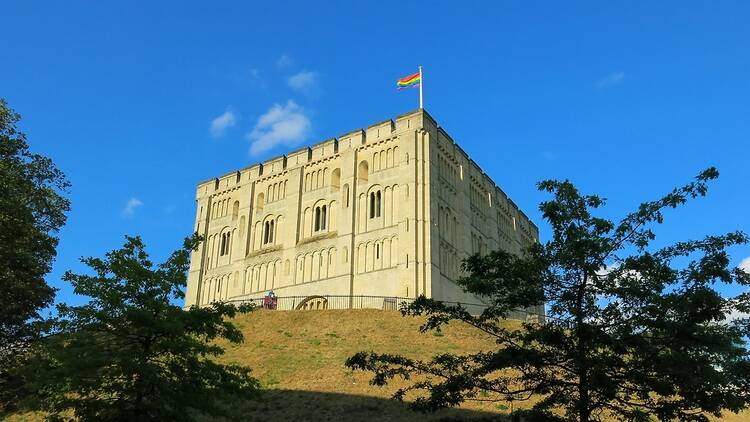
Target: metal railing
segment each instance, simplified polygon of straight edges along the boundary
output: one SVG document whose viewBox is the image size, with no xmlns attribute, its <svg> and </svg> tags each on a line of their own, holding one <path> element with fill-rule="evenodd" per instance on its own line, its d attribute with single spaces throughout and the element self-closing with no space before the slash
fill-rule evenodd
<svg viewBox="0 0 750 422">
<path fill-rule="evenodd" d="M 387 296 L 347 295 L 314 295 L 312 296 L 280 296 L 271 298 L 267 297 L 231 299 L 226 302 L 237 305 L 252 304 L 260 308 L 274 310 L 329 310 L 364 309 L 400 310 L 402 306 L 411 304 L 415 298 Z M 520 309 L 512 311 L 508 314 L 508 319 L 544 322 L 545 315 L 526 310 Z M 447 306 L 461 304 L 470 313 L 474 315 L 480 314 L 489 306 L 485 304 L 443 301 Z"/>
</svg>

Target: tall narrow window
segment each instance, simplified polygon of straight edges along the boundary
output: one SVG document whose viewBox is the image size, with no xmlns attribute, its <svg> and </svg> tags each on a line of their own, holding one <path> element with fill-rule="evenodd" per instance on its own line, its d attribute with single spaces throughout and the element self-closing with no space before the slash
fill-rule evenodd
<svg viewBox="0 0 750 422">
<path fill-rule="evenodd" d="M 271 220 L 270 225 L 269 239 L 269 243 L 273 243 L 274 241 L 274 228 L 275 224 L 273 220 Z"/>
<path fill-rule="evenodd" d="M 226 234 L 222 234 L 221 238 L 220 251 L 220 255 L 223 256 L 228 254 L 229 248 L 230 237 L 230 233 L 224 233 Z"/>
<path fill-rule="evenodd" d="M 381 191 L 374 191 L 376 192 L 371 192 L 369 198 L 370 202 L 369 215 L 370 218 L 377 218 L 381 216 L 382 196 Z"/>
<path fill-rule="evenodd" d="M 238 216 L 239 210 L 239 201 L 235 201 L 233 204 L 232 217 L 233 220 L 236 220 Z"/>
<path fill-rule="evenodd" d="M 261 212 L 263 210 L 265 202 L 265 197 L 263 192 L 262 192 L 258 194 L 256 204 L 256 210 L 257 212 Z"/>
<path fill-rule="evenodd" d="M 269 229 L 270 225 L 268 221 L 267 220 L 264 224 L 263 244 L 265 244 L 269 243 Z"/>
<path fill-rule="evenodd" d="M 341 169 L 337 168 L 333 170 L 331 177 L 331 190 L 334 191 L 338 191 L 340 187 L 340 170 Z"/>
<path fill-rule="evenodd" d="M 376 217 L 380 217 L 381 215 L 381 191 L 378 191 L 376 194 Z"/>
<path fill-rule="evenodd" d="M 359 164 L 357 174 L 358 183 L 365 184 L 368 182 L 369 170 L 369 166 L 367 162 L 368 161 L 361 161 Z"/>
<path fill-rule="evenodd" d="M 370 218 L 374 218 L 375 216 L 375 194 L 376 193 L 372 192 L 370 194 Z"/>
<path fill-rule="evenodd" d="M 327 206 L 325 205 L 315 207 L 313 230 L 315 232 L 321 231 L 327 229 Z"/>
</svg>

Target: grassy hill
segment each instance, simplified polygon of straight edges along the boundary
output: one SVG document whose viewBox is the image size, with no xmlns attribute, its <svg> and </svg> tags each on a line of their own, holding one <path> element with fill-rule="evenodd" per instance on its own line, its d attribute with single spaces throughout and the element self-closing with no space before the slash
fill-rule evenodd
<svg viewBox="0 0 750 422">
<path fill-rule="evenodd" d="M 343 366 L 345 359 L 358 351 L 365 350 L 396 353 L 418 358 L 427 358 L 441 352 L 466 353 L 494 347 L 492 340 L 478 331 L 460 324 L 452 324 L 439 337 L 432 333 L 419 334 L 418 327 L 423 320 L 418 318 L 405 318 L 395 311 L 363 310 L 332 310 L 328 311 L 259 311 L 239 317 L 235 321 L 245 335 L 245 343 L 240 345 L 227 345 L 227 352 L 223 359 L 252 367 L 255 376 L 260 379 L 265 389 L 263 397 L 257 401 L 238 405 L 238 410 L 245 415 L 247 420 L 344 421 L 397 421 L 478 420 L 507 414 L 508 403 L 468 403 L 459 408 L 426 415 L 411 412 L 402 404 L 388 399 L 399 384 L 381 388 L 369 385 L 370 374 L 350 371 Z M 20 414 L 7 417 L 7 421 L 39 420 L 38 414 Z M 750 412 L 742 415 L 729 414 L 723 421 L 734 422 L 750 420 Z"/>
<path fill-rule="evenodd" d="M 424 358 L 443 352 L 459 353 L 492 347 L 492 339 L 466 326 L 452 326 L 439 337 L 431 333 L 420 334 L 418 330 L 421 319 L 401 317 L 400 313 L 393 311 L 365 310 L 332 310 L 328 311 L 261 311 L 239 318 L 235 321 L 245 334 L 245 343 L 238 346 L 227 346 L 226 360 L 249 365 L 267 390 L 263 401 L 250 408 L 248 416 L 260 419 L 264 414 L 272 420 L 298 419 L 317 420 L 378 420 L 389 421 L 438 420 L 446 418 L 474 418 L 497 415 L 498 409 L 493 405 L 473 406 L 432 415 L 421 415 L 408 411 L 404 405 L 388 399 L 396 387 L 377 388 L 369 385 L 369 374 L 350 371 L 342 365 L 348 357 L 361 350 L 397 353 Z"/>
</svg>

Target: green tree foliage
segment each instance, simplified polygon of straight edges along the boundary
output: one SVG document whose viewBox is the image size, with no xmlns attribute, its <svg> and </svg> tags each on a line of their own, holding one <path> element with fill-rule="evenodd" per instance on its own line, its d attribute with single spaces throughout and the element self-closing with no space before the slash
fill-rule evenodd
<svg viewBox="0 0 750 422">
<path fill-rule="evenodd" d="M 743 338 L 750 334 L 747 318 L 726 322 L 726 314 L 749 309 L 748 293 L 725 299 L 714 289 L 719 283 L 749 286 L 750 274 L 729 266 L 728 247 L 748 242 L 748 235 L 738 232 L 686 241 L 659 248 L 652 247 L 654 225 L 663 223 L 664 211 L 706 194 L 708 182 L 719 175 L 713 167 L 701 173 L 695 181 L 673 191 L 658 200 L 644 203 L 616 224 L 592 214 L 606 203 L 603 198 L 581 194 L 569 181 L 543 181 L 537 186 L 554 197 L 539 206 L 552 229 L 552 237 L 547 243 L 534 245 L 519 256 L 497 251 L 484 256 L 473 256 L 462 264 L 468 275 L 458 282 L 466 291 L 485 297 L 491 306 L 479 316 L 472 316 L 459 306 L 447 306 L 423 297 L 403 310 L 404 314 L 429 316 L 421 330 L 438 329 L 450 321 L 463 321 L 496 338 L 498 349 L 464 356 L 443 354 L 424 362 L 398 356 L 362 351 L 347 360 L 347 367 L 374 372 L 373 385 L 383 385 L 396 376 L 415 380 L 407 387 L 397 391 L 395 398 L 402 398 L 408 393 L 418 395 L 414 408 L 432 410 L 493 394 L 494 399 L 512 401 L 537 399 L 533 409 L 550 417 L 550 411 L 561 411 L 565 420 L 584 422 L 610 416 L 623 420 L 658 420 L 707 421 L 705 414 L 719 415 L 722 410 L 739 411 L 750 403 L 750 357 Z M 500 324 L 511 309 L 526 307 L 545 302 L 548 311 L 546 323 Z"/>
<path fill-rule="evenodd" d="M 54 289 L 45 282 L 44 277 L 50 270 L 55 257 L 58 239 L 53 235 L 64 225 L 70 202 L 63 196 L 69 185 L 61 171 L 57 169 L 50 159 L 30 152 L 25 136 L 16 126 L 21 117 L 9 107 L 4 99 L 0 98 L 0 410 L 8 407 L 18 399 L 20 380 L 9 372 L 22 363 L 28 343 L 39 334 L 39 312 L 51 304 L 54 297 Z"/>
<path fill-rule="evenodd" d="M 39 310 L 49 305 L 54 297 L 54 289 L 47 285 L 43 277 L 49 272 L 56 253 L 57 238 L 53 236 L 66 221 L 65 213 L 69 210 L 69 201 L 59 194 L 70 187 L 62 172 L 57 169 L 50 159 L 30 152 L 25 135 L 15 127 L 21 116 L 9 108 L 5 100 L 0 99 L 0 295 L 2 302 L 0 309 L 0 345 L 12 344 L 24 339 L 31 334 L 27 321 L 37 317 Z"/>
<path fill-rule="evenodd" d="M 234 344 L 242 342 L 243 336 L 230 320 L 238 312 L 248 312 L 250 308 L 236 308 L 232 305 L 218 303 L 210 307 L 183 309 L 171 301 L 183 299 L 190 254 L 201 239 L 197 236 L 186 240 L 183 248 L 175 252 L 164 262 L 156 266 L 150 261 L 140 237 L 129 237 L 121 249 L 108 252 L 104 258 L 83 258 L 83 262 L 93 270 L 93 275 L 65 274 L 64 279 L 72 283 L 77 294 L 91 297 L 90 301 L 84 306 L 59 305 L 58 332 L 47 339 L 44 355 L 36 366 L 35 382 L 47 410 L 55 417 L 72 413 L 79 420 L 144 420 L 175 421 L 190 420 L 202 414 L 232 416 L 230 409 L 223 405 L 228 400 L 253 397 L 258 391 L 258 381 L 250 376 L 250 370 L 241 366 L 220 364 L 214 359 L 225 352 L 216 341 L 222 339 Z"/>
</svg>

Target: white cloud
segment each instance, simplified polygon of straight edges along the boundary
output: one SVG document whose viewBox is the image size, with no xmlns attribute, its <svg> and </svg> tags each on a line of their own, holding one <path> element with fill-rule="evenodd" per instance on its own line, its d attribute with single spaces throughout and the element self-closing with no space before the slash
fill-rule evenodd
<svg viewBox="0 0 750 422">
<path fill-rule="evenodd" d="M 264 114 L 259 118 L 254 128 L 247 136 L 251 140 L 250 155 L 257 155 L 267 151 L 280 145 L 291 147 L 305 140 L 309 135 L 311 124 L 310 120 L 303 109 L 298 106 L 294 101 L 288 100 L 285 105 L 275 104 Z"/>
<path fill-rule="evenodd" d="M 144 205 L 142 201 L 138 199 L 133 197 L 128 200 L 125 206 L 122 211 L 122 215 L 125 217 L 132 217 L 135 213 L 136 209 Z"/>
<path fill-rule="evenodd" d="M 276 63 L 278 67 L 282 68 L 291 66 L 292 65 L 294 61 L 293 61 L 292 57 L 287 54 L 282 54 L 279 58 Z"/>
<path fill-rule="evenodd" d="M 622 82 L 625 77 L 625 73 L 622 71 L 618 71 L 610 74 L 605 77 L 597 82 L 596 85 L 599 89 L 607 86 L 616 85 Z"/>
<path fill-rule="evenodd" d="M 310 71 L 302 71 L 290 77 L 287 81 L 288 86 L 296 90 L 304 92 L 309 92 L 317 87 L 317 73 Z"/>
<path fill-rule="evenodd" d="M 741 261 L 738 267 L 746 272 L 750 273 L 750 256 Z"/>
<path fill-rule="evenodd" d="M 234 126 L 236 123 L 236 118 L 235 114 L 231 111 L 227 110 L 226 112 L 212 120 L 210 126 L 210 132 L 212 137 L 217 138 L 223 136 L 226 130 L 227 129 Z"/>
</svg>

